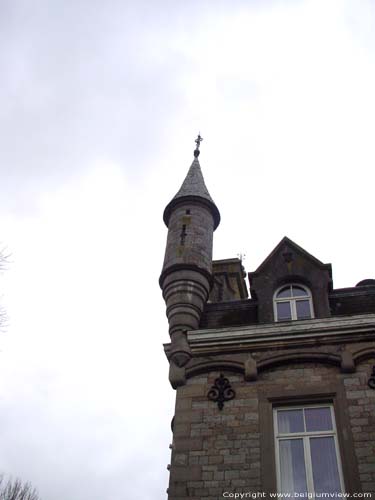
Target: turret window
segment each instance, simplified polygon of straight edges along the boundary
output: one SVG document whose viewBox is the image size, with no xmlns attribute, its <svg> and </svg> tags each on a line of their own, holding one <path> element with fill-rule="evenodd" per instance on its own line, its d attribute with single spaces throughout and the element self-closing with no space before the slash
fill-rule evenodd
<svg viewBox="0 0 375 500">
<path fill-rule="evenodd" d="M 274 298 L 274 312 L 276 321 L 286 321 L 312 318 L 313 316 L 312 298 L 310 290 L 301 285 L 291 284 L 282 287 L 276 291 Z"/>
</svg>

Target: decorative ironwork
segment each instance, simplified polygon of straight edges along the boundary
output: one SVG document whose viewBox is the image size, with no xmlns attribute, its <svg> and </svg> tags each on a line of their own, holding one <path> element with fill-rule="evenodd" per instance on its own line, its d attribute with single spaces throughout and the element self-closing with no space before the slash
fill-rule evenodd
<svg viewBox="0 0 375 500">
<path fill-rule="evenodd" d="M 368 381 L 368 385 L 371 389 L 375 389 L 375 364 L 372 369 L 372 372 L 370 377 Z"/>
<path fill-rule="evenodd" d="M 220 377 L 216 378 L 214 385 L 211 388 L 207 395 L 208 399 L 213 400 L 211 401 L 217 402 L 219 410 L 223 410 L 224 402 L 231 400 L 235 397 L 235 392 L 232 388 L 228 379 L 223 376 L 223 374 L 220 374 Z"/>
</svg>

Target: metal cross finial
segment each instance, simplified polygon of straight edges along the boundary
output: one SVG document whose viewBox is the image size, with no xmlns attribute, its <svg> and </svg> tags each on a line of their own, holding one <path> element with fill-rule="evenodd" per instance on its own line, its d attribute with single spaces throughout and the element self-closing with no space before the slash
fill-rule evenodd
<svg viewBox="0 0 375 500">
<path fill-rule="evenodd" d="M 197 158 L 199 156 L 200 152 L 199 150 L 200 144 L 203 140 L 203 139 L 200 135 L 200 133 L 199 132 L 197 139 L 195 141 L 196 145 L 196 149 L 194 151 L 194 156 Z"/>
</svg>

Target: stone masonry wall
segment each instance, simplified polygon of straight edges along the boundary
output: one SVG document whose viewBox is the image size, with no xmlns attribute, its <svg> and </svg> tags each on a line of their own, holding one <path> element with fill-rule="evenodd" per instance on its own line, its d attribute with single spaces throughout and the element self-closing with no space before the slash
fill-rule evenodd
<svg viewBox="0 0 375 500">
<path fill-rule="evenodd" d="M 190 378 L 185 385 L 177 389 L 173 445 L 169 491 L 169 500 L 193 499 L 217 500 L 223 498 L 223 493 L 261 492 L 265 489 L 262 483 L 261 430 L 259 419 L 259 397 L 262 392 L 269 390 L 276 391 L 295 390 L 302 387 L 307 394 L 310 388 L 325 387 L 330 384 L 336 384 L 343 388 L 347 405 L 345 410 L 349 415 L 356 460 L 358 467 L 363 492 L 375 493 L 375 391 L 370 389 L 367 384 L 373 363 L 368 362 L 358 365 L 355 374 L 342 374 L 338 367 L 314 363 L 296 364 L 276 367 L 260 373 L 257 381 L 247 383 L 242 375 L 221 371 L 229 380 L 236 393 L 235 399 L 224 403 L 224 409 L 220 412 L 217 403 L 207 400 L 207 393 L 221 372 L 215 372 Z"/>
<path fill-rule="evenodd" d="M 372 367 L 374 363 L 367 362 L 359 365 L 356 372 L 349 377 L 344 377 L 344 382 L 349 411 L 355 449 L 363 492 L 375 492 L 375 390 L 368 388 L 368 380 Z"/>
<path fill-rule="evenodd" d="M 212 264 L 212 254 L 214 223 L 212 214 L 208 208 L 194 202 L 187 202 L 175 208 L 170 217 L 163 270 L 175 265 L 187 264 L 197 266 L 211 272 Z"/>
</svg>

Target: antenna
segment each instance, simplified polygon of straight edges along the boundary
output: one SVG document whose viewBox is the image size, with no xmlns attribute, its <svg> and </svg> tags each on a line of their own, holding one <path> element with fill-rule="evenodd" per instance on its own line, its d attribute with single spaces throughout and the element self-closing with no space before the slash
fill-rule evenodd
<svg viewBox="0 0 375 500">
<path fill-rule="evenodd" d="M 237 256 L 242 263 L 246 258 L 246 254 L 244 253 L 238 253 Z"/>
</svg>

